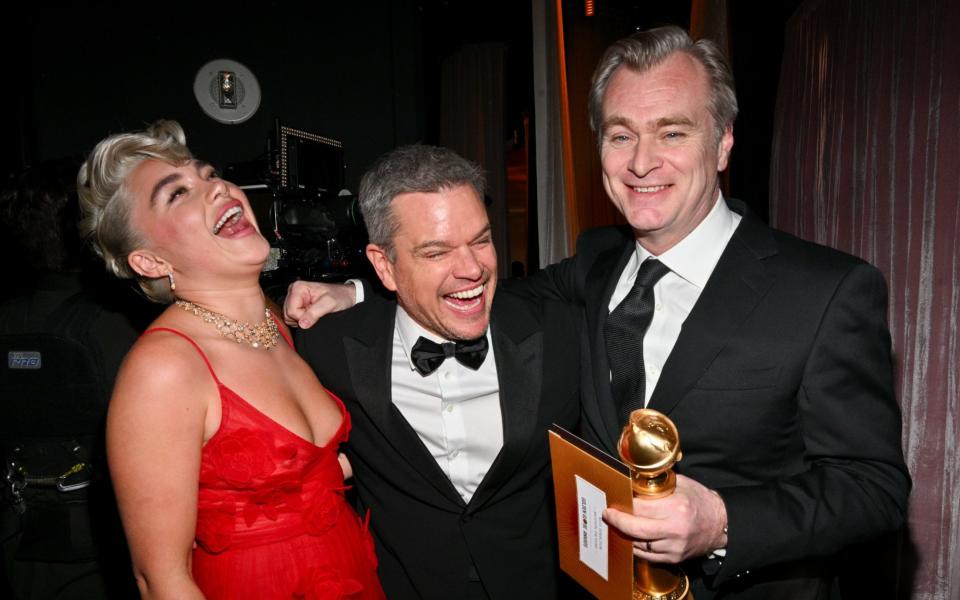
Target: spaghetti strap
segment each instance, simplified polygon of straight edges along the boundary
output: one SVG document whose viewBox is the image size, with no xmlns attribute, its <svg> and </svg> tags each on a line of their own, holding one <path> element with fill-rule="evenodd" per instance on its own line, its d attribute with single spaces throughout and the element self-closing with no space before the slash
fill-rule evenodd
<svg viewBox="0 0 960 600">
<path fill-rule="evenodd" d="M 160 331 L 166 331 L 177 335 L 183 338 L 193 345 L 205 363 L 211 375 L 218 386 L 222 385 L 207 357 L 198 344 L 191 338 L 185 334 L 177 330 L 166 327 L 156 327 L 145 330 L 142 335 L 146 335 L 153 332 Z"/>
<path fill-rule="evenodd" d="M 292 340 L 289 336 L 285 329 L 285 326 L 273 312 L 274 311 L 270 311 L 270 315 L 278 326 L 278 330 L 285 340 L 290 348 L 294 350 L 294 344 Z"/>
</svg>

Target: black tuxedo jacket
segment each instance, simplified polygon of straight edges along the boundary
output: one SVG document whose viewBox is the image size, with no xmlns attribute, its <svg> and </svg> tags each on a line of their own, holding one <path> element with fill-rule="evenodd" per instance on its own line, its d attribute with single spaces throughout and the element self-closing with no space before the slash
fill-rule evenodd
<svg viewBox="0 0 960 600">
<path fill-rule="evenodd" d="M 388 599 L 422 598 L 443 599 L 467 597 L 468 582 L 478 577 L 491 598 L 557 598 L 558 567 L 547 429 L 552 422 L 574 429 L 579 421 L 579 310 L 553 301 L 534 303 L 497 290 L 492 310 L 491 332 L 500 386 L 504 446 L 470 501 L 466 504 L 414 431 L 391 401 L 391 358 L 397 303 L 373 296 L 352 309 L 327 316 L 299 335 L 298 349 L 319 376 L 323 384 L 345 402 L 354 424 L 345 450 L 351 462 L 361 515 L 368 508 L 378 553 L 380 578 Z"/>
<path fill-rule="evenodd" d="M 684 456 L 676 470 L 718 491 L 726 503 L 729 528 L 727 554 L 721 565 L 699 561 L 687 566 L 694 576 L 696 600 L 717 597 L 798 598 L 830 597 L 834 563 L 829 558 L 845 547 L 901 526 L 910 484 L 901 449 L 901 417 L 893 395 L 890 341 L 886 318 L 886 285 L 879 271 L 859 259 L 768 228 L 735 199 L 729 206 L 744 217 L 682 328 L 648 405 L 668 415 L 678 426 Z M 636 244 L 630 229 L 608 227 L 585 233 L 578 242 L 576 255 L 544 270 L 513 289 L 518 292 L 579 302 L 586 308 L 586 336 L 582 433 L 588 440 L 614 455 L 620 429 L 611 392 L 603 328 L 613 290 Z"/>
</svg>

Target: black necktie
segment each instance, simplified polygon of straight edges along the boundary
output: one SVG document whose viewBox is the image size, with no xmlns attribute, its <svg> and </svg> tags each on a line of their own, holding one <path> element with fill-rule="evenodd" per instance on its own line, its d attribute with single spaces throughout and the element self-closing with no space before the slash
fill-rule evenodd
<svg viewBox="0 0 960 600">
<path fill-rule="evenodd" d="M 485 335 L 473 340 L 450 342 L 439 344 L 420 336 L 414 345 L 411 353 L 415 368 L 421 375 L 425 376 L 436 370 L 446 358 L 452 357 L 462 364 L 474 370 L 478 369 L 484 361 L 488 348 L 488 342 Z"/>
<path fill-rule="evenodd" d="M 643 338 L 652 320 L 655 302 L 653 289 L 657 281 L 671 270 L 656 259 L 647 259 L 641 265 L 632 288 L 627 295 L 608 316 L 604 328 L 606 346 L 611 372 L 611 387 L 621 423 L 626 423 L 632 411 L 645 406 L 645 374 L 643 354 Z"/>
</svg>

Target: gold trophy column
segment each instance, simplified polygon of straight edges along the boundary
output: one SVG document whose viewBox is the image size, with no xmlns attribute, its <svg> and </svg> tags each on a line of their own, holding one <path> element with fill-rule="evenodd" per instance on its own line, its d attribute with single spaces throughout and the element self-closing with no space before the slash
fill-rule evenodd
<svg viewBox="0 0 960 600">
<path fill-rule="evenodd" d="M 624 427 L 619 443 L 619 453 L 622 460 L 630 467 L 633 494 L 635 498 L 652 499 L 664 497 L 672 494 L 676 486 L 676 476 L 671 467 L 682 458 L 677 428 L 671 420 L 660 412 L 650 409 L 640 409 L 632 412 L 628 422 Z M 693 600 L 687 576 L 677 567 L 652 563 L 634 555 L 634 575 L 633 600 Z"/>
</svg>

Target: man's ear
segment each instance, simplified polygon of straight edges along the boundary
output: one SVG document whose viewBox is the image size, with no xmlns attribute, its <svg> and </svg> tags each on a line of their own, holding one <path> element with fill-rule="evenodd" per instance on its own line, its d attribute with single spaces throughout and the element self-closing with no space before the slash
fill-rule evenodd
<svg viewBox="0 0 960 600">
<path fill-rule="evenodd" d="M 394 276 L 394 265 L 384 248 L 376 244 L 370 244 L 366 245 L 366 255 L 384 286 L 387 289 L 395 292 L 397 288 Z"/>
<path fill-rule="evenodd" d="M 135 250 L 128 255 L 127 260 L 130 267 L 137 273 L 142 276 L 149 278 L 158 278 L 167 276 L 172 270 L 171 266 L 162 258 L 145 250 Z"/>
<path fill-rule="evenodd" d="M 734 141 L 732 127 L 728 125 L 725 129 L 720 141 L 718 151 L 718 160 L 717 171 L 722 172 L 727 168 L 731 151 L 733 146 Z"/>
</svg>

